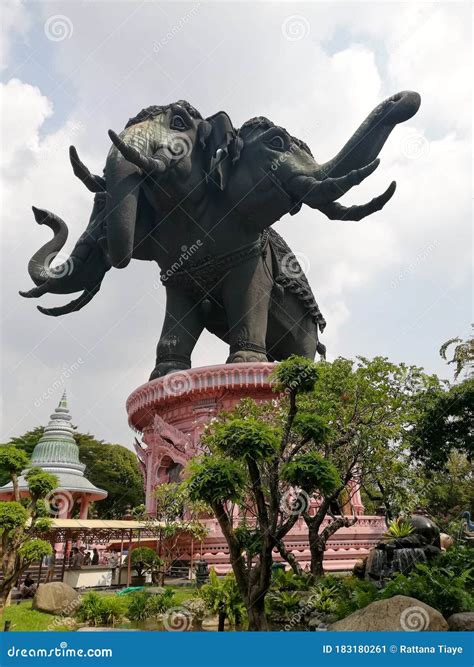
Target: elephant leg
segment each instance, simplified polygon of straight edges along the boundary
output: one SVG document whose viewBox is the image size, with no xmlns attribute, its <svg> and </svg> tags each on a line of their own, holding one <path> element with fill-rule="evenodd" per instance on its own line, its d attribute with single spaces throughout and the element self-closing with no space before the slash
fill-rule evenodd
<svg viewBox="0 0 474 667">
<path fill-rule="evenodd" d="M 321 345 L 319 341 L 317 325 L 307 312 L 303 303 L 293 294 L 286 292 L 282 303 L 273 298 L 270 306 L 267 337 L 266 342 L 269 359 L 273 361 L 280 361 L 292 355 L 296 355 L 314 359 Z"/>
<path fill-rule="evenodd" d="M 229 326 L 227 338 L 230 346 L 230 353 L 226 363 L 259 362 L 267 362 L 266 339 L 269 306 L 270 302 L 273 282 L 271 263 L 268 259 L 257 255 L 231 270 L 225 279 L 222 290 L 222 298 Z"/>
<path fill-rule="evenodd" d="M 161 336 L 157 346 L 156 366 L 150 376 L 150 380 L 160 377 L 175 371 L 189 369 L 191 365 L 191 354 L 204 327 L 198 301 L 191 296 L 180 290 L 173 288 L 166 288 L 166 313 Z"/>
</svg>

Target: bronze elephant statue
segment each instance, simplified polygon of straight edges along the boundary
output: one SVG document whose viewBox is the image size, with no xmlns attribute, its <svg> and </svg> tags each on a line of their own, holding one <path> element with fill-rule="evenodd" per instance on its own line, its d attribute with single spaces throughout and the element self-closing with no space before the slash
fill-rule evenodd
<svg viewBox="0 0 474 667">
<path fill-rule="evenodd" d="M 329 219 L 358 220 L 381 209 L 396 191 L 393 182 L 384 193 L 364 205 L 344 207 L 336 200 L 372 173 L 379 164 L 377 156 L 393 128 L 415 114 L 421 101 L 417 93 L 402 92 L 382 102 L 365 120 L 342 150 L 330 161 L 319 165 L 306 144 L 265 118 L 258 116 L 236 130 L 224 111 L 204 120 L 189 103 L 182 101 L 163 107 L 149 107 L 130 120 L 121 135 L 109 132 L 113 144 L 106 161 L 104 178 L 92 175 L 71 147 L 71 158 L 75 173 L 97 197 L 86 235 L 90 242 L 75 268 L 75 256 L 85 247 L 83 236 L 72 253 L 73 268 L 69 275 L 44 279 L 39 268 L 64 243 L 65 223 L 49 212 L 41 212 L 41 221 L 52 228 L 56 236 L 31 259 L 28 270 L 38 286 L 24 296 L 39 296 L 47 292 L 64 293 L 85 289 L 83 297 L 62 308 L 40 309 L 46 314 L 57 315 L 79 309 L 95 294 L 108 267 L 124 268 L 132 258 L 158 262 L 167 296 L 166 315 L 151 378 L 191 367 L 191 353 L 204 327 L 230 345 L 229 362 L 280 360 L 296 354 L 312 358 L 325 350 L 317 335 L 326 326 L 303 270 L 283 239 L 270 226 L 287 213 L 296 214 L 304 203 L 323 212 Z M 70 282 L 62 292 L 55 282 Z M 87 277 L 88 272 L 96 278 L 94 286 Z"/>
</svg>

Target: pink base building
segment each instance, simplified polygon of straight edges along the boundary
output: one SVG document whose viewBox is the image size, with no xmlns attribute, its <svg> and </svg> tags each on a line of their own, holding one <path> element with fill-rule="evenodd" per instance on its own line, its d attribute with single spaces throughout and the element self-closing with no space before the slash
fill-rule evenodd
<svg viewBox="0 0 474 667">
<path fill-rule="evenodd" d="M 178 480 L 182 469 L 188 460 L 202 452 L 200 440 L 203 429 L 220 411 L 230 410 L 243 398 L 251 398 L 257 401 L 270 401 L 276 396 L 268 379 L 275 365 L 271 363 L 245 363 L 210 366 L 173 373 L 140 386 L 130 396 L 126 404 L 130 427 L 141 436 L 141 442 L 136 438 L 135 448 L 144 476 L 147 512 L 151 517 L 157 513 L 152 491 L 161 483 Z M 329 541 L 324 563 L 326 570 L 349 570 L 377 543 L 386 528 L 383 516 L 365 516 L 359 490 L 352 487 L 350 504 L 343 509 L 350 517 L 354 512 L 359 519 L 354 526 L 338 530 Z M 209 532 L 202 546 L 189 540 L 182 542 L 177 559 L 192 562 L 198 557 L 204 557 L 219 573 L 230 570 L 227 545 L 216 519 L 202 518 Z M 286 547 L 292 551 L 302 566 L 309 565 L 310 557 L 307 528 L 301 517 L 285 539 Z M 275 561 L 281 560 L 279 554 L 275 553 Z"/>
</svg>

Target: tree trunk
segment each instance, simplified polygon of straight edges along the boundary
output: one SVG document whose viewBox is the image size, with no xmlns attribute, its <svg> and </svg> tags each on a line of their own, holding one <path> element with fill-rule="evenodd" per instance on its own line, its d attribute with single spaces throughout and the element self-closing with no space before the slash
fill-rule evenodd
<svg viewBox="0 0 474 667">
<path fill-rule="evenodd" d="M 324 575 L 323 562 L 326 543 L 318 536 L 315 538 L 311 539 L 311 530 L 310 532 L 310 542 L 311 562 L 311 566 L 310 570 L 313 578 L 321 577 Z"/>
<path fill-rule="evenodd" d="M 247 605 L 248 618 L 249 622 L 248 627 L 249 631 L 268 631 L 268 625 L 265 612 L 265 596 L 258 592 L 257 594 L 252 595 Z"/>
<path fill-rule="evenodd" d="M 287 550 L 282 540 L 277 543 L 277 548 L 279 552 L 282 557 L 290 566 L 295 574 L 299 576 L 303 576 L 304 572 L 294 555 L 294 554 Z"/>
</svg>

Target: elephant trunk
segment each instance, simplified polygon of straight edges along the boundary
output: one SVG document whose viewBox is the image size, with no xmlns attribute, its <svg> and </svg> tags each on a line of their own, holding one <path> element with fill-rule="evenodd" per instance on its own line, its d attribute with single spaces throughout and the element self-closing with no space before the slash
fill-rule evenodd
<svg viewBox="0 0 474 667">
<path fill-rule="evenodd" d="M 68 237 L 68 230 L 67 226 L 63 220 L 57 216 L 47 211 L 39 209 L 33 206 L 32 209 L 36 222 L 41 225 L 46 224 L 54 233 L 53 238 L 42 246 L 31 258 L 28 264 L 28 273 L 35 284 L 39 286 L 46 282 L 49 277 L 49 267 L 56 256 L 64 246 Z"/>
<path fill-rule="evenodd" d="M 119 136 L 110 130 L 109 134 L 114 144 L 111 149 L 107 158 L 105 171 L 106 177 L 106 189 L 108 193 L 106 215 L 107 237 L 108 250 L 112 265 L 117 268 L 125 268 L 132 259 L 139 192 L 146 172 L 141 164 L 134 163 L 127 153 L 127 148 L 134 154 L 139 154 L 147 159 L 153 154 L 152 134 L 144 122 L 130 127 L 123 131 Z M 166 165 L 162 165 L 163 171 Z"/>
<path fill-rule="evenodd" d="M 318 166 L 315 176 L 320 180 L 326 177 L 341 177 L 353 170 L 359 169 L 373 162 L 378 155 L 389 135 L 396 125 L 409 119 L 417 112 L 421 102 L 419 94 L 412 91 L 402 91 L 390 97 L 376 107 L 360 126 L 338 154 L 326 163 Z"/>
</svg>

